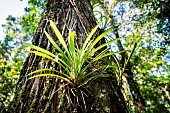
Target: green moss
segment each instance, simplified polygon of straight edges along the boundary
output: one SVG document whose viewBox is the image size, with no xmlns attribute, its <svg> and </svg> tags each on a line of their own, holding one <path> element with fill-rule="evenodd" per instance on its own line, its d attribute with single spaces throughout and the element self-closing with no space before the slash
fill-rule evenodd
<svg viewBox="0 0 170 113">
<path fill-rule="evenodd" d="M 31 103 L 30 107 L 27 113 L 35 113 L 36 111 L 37 103 L 36 105 L 37 99 L 37 93 L 35 93 L 33 101 L 28 102 Z"/>
<path fill-rule="evenodd" d="M 23 103 L 25 99 L 24 100 L 26 93 L 25 88 L 26 90 L 26 85 L 23 85 L 21 90 L 19 92 L 19 98 Z"/>
</svg>

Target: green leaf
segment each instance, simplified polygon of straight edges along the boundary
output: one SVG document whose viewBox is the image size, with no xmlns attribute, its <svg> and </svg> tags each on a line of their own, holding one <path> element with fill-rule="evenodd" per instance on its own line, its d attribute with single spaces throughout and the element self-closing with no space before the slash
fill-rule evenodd
<svg viewBox="0 0 170 113">
<path fill-rule="evenodd" d="M 28 76 L 32 75 L 33 74 L 45 71 L 51 71 L 59 73 L 64 76 L 68 78 L 70 78 L 68 75 L 56 70 L 52 69 L 41 68 L 43 69 L 39 69 L 32 72 L 27 75 Z"/>
<path fill-rule="evenodd" d="M 100 35 L 94 40 L 89 48 L 90 51 L 94 46 L 95 46 L 97 42 L 99 42 L 102 38 L 113 30 L 112 26 L 111 28 L 110 28 L 104 32 Z"/>
<path fill-rule="evenodd" d="M 69 39 L 69 44 L 71 52 L 73 58 L 75 58 L 75 50 L 74 39 L 75 33 L 73 32 L 68 33 L 70 34 Z"/>
<path fill-rule="evenodd" d="M 87 37 L 83 45 L 82 50 L 85 50 L 85 48 L 87 45 L 89 41 L 93 35 L 96 31 L 99 26 L 100 26 L 102 22 L 100 22 L 95 26 L 96 27 L 92 29 L 92 30 Z"/>
<path fill-rule="evenodd" d="M 124 65 L 124 69 L 126 69 L 126 67 L 130 60 L 137 46 L 137 43 L 135 43 L 129 57 L 128 58 Z"/>
<path fill-rule="evenodd" d="M 81 71 L 81 73 L 84 73 L 87 69 L 88 68 L 94 63 L 92 62 L 94 62 L 103 58 L 107 56 L 113 55 L 114 54 L 118 52 L 112 52 L 106 53 L 111 49 L 109 48 L 108 48 L 104 50 L 96 56 L 93 60 L 89 62 L 89 64 L 84 67 Z"/>
<path fill-rule="evenodd" d="M 55 60 L 56 59 L 48 55 L 41 52 L 35 51 L 29 51 L 29 53 L 33 53 L 38 56 L 44 57 L 53 61 L 58 62 Z"/>
<path fill-rule="evenodd" d="M 36 50 L 46 54 L 47 55 L 54 57 L 55 57 L 55 55 L 47 50 L 44 49 L 40 47 L 27 43 L 24 42 L 23 44 Z"/>
<path fill-rule="evenodd" d="M 41 74 L 30 77 L 29 79 L 32 79 L 38 77 L 42 77 L 46 76 L 51 77 L 56 77 L 65 81 L 71 84 L 72 84 L 74 83 L 70 82 L 70 80 L 64 77 L 58 75 L 52 74 L 47 74 L 49 73 L 45 74 Z"/>
<path fill-rule="evenodd" d="M 44 32 L 49 40 L 56 49 L 63 55 L 66 55 L 64 53 L 60 48 L 51 37 L 44 29 Z"/>
<path fill-rule="evenodd" d="M 105 53 L 108 51 L 105 52 L 100 55 L 96 57 L 95 57 L 94 61 L 96 61 L 108 56 L 110 56 L 117 53 L 118 52 L 113 52 Z"/>
<path fill-rule="evenodd" d="M 63 56 L 68 60 L 70 61 L 68 62 L 72 62 L 73 61 L 69 59 L 66 55 L 55 42 L 51 37 L 46 31 L 44 31 L 47 37 L 55 48 L 60 52 L 58 55 Z"/>
<path fill-rule="evenodd" d="M 0 98 L 6 98 L 6 96 L 0 93 Z"/>
<path fill-rule="evenodd" d="M 122 39 L 120 38 L 116 38 L 116 39 L 109 41 L 108 42 L 103 44 L 99 46 L 93 50 L 92 50 L 91 54 L 93 55 L 93 54 L 102 48 L 111 44 L 114 42 L 117 42 L 115 41 Z"/>
<path fill-rule="evenodd" d="M 58 58 L 58 61 L 56 61 L 56 59 L 45 54 L 37 51 L 29 51 L 29 53 L 33 53 L 38 56 L 44 57 L 58 63 L 59 65 L 62 66 L 67 72 L 71 72 L 69 70 L 70 69 L 70 66 L 64 61 L 62 59 Z M 59 63 L 58 61 L 60 61 Z M 62 64 L 64 64 L 63 66 Z M 62 62 L 60 63 L 60 62 Z M 63 63 L 61 64 L 61 63 Z"/>
<path fill-rule="evenodd" d="M 50 20 L 50 25 L 55 33 L 60 42 L 63 46 L 66 51 L 68 52 L 68 49 L 66 44 L 61 34 L 52 20 Z"/>
</svg>

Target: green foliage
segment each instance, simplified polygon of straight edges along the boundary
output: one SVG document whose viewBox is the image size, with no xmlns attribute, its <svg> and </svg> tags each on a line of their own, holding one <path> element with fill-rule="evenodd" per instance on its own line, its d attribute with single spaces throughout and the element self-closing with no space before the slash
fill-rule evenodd
<svg viewBox="0 0 170 113">
<path fill-rule="evenodd" d="M 3 56 L 0 56 L 0 76 L 1 74 L 0 79 L 0 109 L 1 109 L 5 106 L 11 101 L 14 94 L 14 90 L 16 82 L 19 76 L 21 67 L 23 62 L 22 59 L 18 58 L 9 59 L 11 58 L 9 58 L 10 54 L 8 54 L 7 52 L 3 54 L 0 54 L 1 55 Z"/>
<path fill-rule="evenodd" d="M 169 90 L 170 92 L 169 85 L 170 87 L 169 81 L 169 77 L 167 76 L 162 76 L 158 77 L 154 76 L 145 76 L 137 78 L 141 87 L 140 87 L 147 104 L 146 112 L 152 113 L 157 112 L 161 112 L 166 113 L 170 107 L 169 105 L 169 101 L 167 99 L 169 95 L 168 94 Z"/>
<path fill-rule="evenodd" d="M 100 47 L 94 48 L 94 47 L 104 36 L 110 32 L 114 28 L 111 28 L 107 30 L 96 38 L 92 40 L 92 37 L 95 32 L 101 23 L 101 22 L 90 32 L 85 41 L 82 47 L 83 48 L 78 48 L 75 43 L 74 36 L 75 36 L 74 32 L 70 31 L 69 35 L 68 44 L 69 45 L 67 45 L 59 31 L 56 27 L 54 23 L 50 20 L 50 25 L 54 31 L 56 35 L 64 50 L 63 50 L 58 46 L 50 35 L 45 31 L 44 31 L 47 37 L 59 53 L 56 55 L 42 48 L 26 43 L 24 44 L 26 45 L 36 50 L 37 51 L 30 51 L 30 53 L 34 53 L 34 54 L 51 60 L 57 63 L 62 67 L 62 71 L 58 70 L 47 69 L 43 69 L 37 70 L 29 74 L 28 76 L 39 72 L 46 71 L 54 71 L 58 73 L 58 75 L 49 73 L 41 74 L 30 77 L 30 79 L 37 77 L 44 76 L 55 76 L 59 78 L 64 80 L 69 83 L 74 87 L 79 87 L 84 85 L 90 81 L 99 77 L 105 77 L 110 76 L 103 72 L 98 72 L 98 69 L 106 68 L 107 67 L 103 65 L 95 66 L 94 68 L 95 63 L 105 57 L 115 54 L 115 52 L 109 52 L 108 48 L 104 50 L 99 53 L 97 53 L 97 51 L 118 40 L 112 40 L 99 46 Z M 91 68 L 95 69 L 90 73 L 86 70 Z M 109 65 L 107 65 L 108 69 Z"/>
<path fill-rule="evenodd" d="M 38 27 L 38 23 L 41 17 L 41 14 L 43 10 L 44 6 L 44 1 L 40 0 L 29 0 L 28 3 L 29 3 L 29 7 L 26 7 L 25 10 L 26 14 L 24 15 L 20 21 L 21 21 L 21 24 L 24 31 L 26 31 L 26 32 L 28 36 L 31 36 L 35 33 L 36 29 L 37 25 Z"/>
<path fill-rule="evenodd" d="M 40 15 L 43 9 L 43 6 L 44 2 L 36 0 L 35 1 L 31 0 L 29 2 L 29 7 L 25 8 L 26 13 L 24 16 L 20 17 L 14 17 L 11 15 L 10 15 L 6 18 L 7 22 L 2 25 L 4 34 L 5 34 L 5 37 L 1 37 L 0 44 L 0 90 L 0 112 L 4 112 L 2 110 L 4 109 L 5 112 L 5 108 L 13 98 L 15 85 L 19 77 L 21 68 L 26 56 L 24 48 L 26 48 L 21 44 L 26 41 L 30 41 L 30 40 L 36 29 L 34 29 L 38 26 L 38 22 L 40 18 Z"/>
<path fill-rule="evenodd" d="M 149 0 L 145 1 L 141 0 L 136 0 L 138 1 L 134 1 L 134 5 L 135 5 L 140 8 L 141 8 L 144 13 L 143 15 L 144 15 L 142 19 L 139 21 L 143 22 L 150 21 L 154 21 L 156 29 L 156 32 L 160 35 L 162 35 L 161 39 L 159 38 L 155 44 L 161 46 L 163 48 L 167 48 L 168 45 L 169 47 L 170 37 L 169 39 L 170 35 L 170 25 L 169 23 L 170 19 L 170 15 L 169 13 L 170 9 L 169 4 L 170 6 L 170 1 L 166 0 Z M 158 35 L 157 39 L 159 37 Z M 155 35 L 156 37 L 156 34 Z"/>
<path fill-rule="evenodd" d="M 0 42 L 0 80 L 0 109 L 2 109 L 9 104 L 7 103 L 11 101 L 14 94 L 14 88 L 20 73 L 20 71 L 23 61 L 22 57 L 24 57 L 24 56 L 21 50 L 22 48 L 21 44 L 23 40 L 23 39 L 19 37 L 25 34 L 25 33 L 20 31 L 19 26 L 18 28 L 19 22 L 19 18 L 11 17 L 13 16 L 8 16 L 6 24 L 3 25 L 4 31 L 4 32 L 6 35 L 5 39 L 1 41 Z"/>
</svg>

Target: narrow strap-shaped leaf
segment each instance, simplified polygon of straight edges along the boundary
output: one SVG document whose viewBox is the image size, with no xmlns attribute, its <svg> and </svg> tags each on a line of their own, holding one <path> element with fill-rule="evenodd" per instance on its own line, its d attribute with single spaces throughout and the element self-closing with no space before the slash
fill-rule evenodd
<svg viewBox="0 0 170 113">
<path fill-rule="evenodd" d="M 60 75 L 50 74 L 38 74 L 40 75 L 36 75 L 29 78 L 30 79 L 32 79 L 38 77 L 42 77 L 46 76 L 51 77 L 56 77 L 65 81 L 71 84 L 72 84 L 74 83 L 70 82 L 70 80 L 65 77 L 59 76 Z"/>
<path fill-rule="evenodd" d="M 84 50 L 83 48 L 82 51 L 86 52 L 89 48 L 90 45 L 92 44 L 93 40 L 90 40 Z"/>
<path fill-rule="evenodd" d="M 82 79 L 82 80 L 91 75 L 97 72 L 99 70 L 94 70 L 86 74 L 85 72 L 85 74 L 81 74 L 80 78 Z"/>
<path fill-rule="evenodd" d="M 105 65 L 101 66 L 97 67 L 98 68 L 84 75 L 83 73 L 81 77 L 80 75 L 81 79 L 84 79 L 90 75 L 91 75 L 95 73 L 100 69 L 105 69 L 105 70 L 109 68 L 116 69 L 117 69 L 117 66 L 111 65 Z"/>
<path fill-rule="evenodd" d="M 124 68 L 125 70 L 126 68 L 126 67 L 130 60 L 137 46 L 137 43 L 135 43 L 131 52 L 130 55 L 125 63 Z"/>
<path fill-rule="evenodd" d="M 94 61 L 96 61 L 104 57 L 105 57 L 118 53 L 116 52 L 108 52 L 110 53 L 106 53 L 99 56 L 94 59 Z"/>
<path fill-rule="evenodd" d="M 102 51 L 94 58 L 93 58 L 92 62 L 97 61 L 95 59 L 100 56 L 102 56 L 110 50 L 110 48 L 106 48 L 106 49 Z"/>
<path fill-rule="evenodd" d="M 81 71 L 81 73 L 84 73 L 87 69 L 88 68 L 94 63 L 92 62 L 94 62 L 100 59 L 101 55 L 102 56 L 109 51 L 109 48 L 108 48 L 104 50 L 92 60 L 90 61 L 88 65 L 85 66 Z M 88 53 L 87 52 L 87 54 L 88 54 Z"/>
<path fill-rule="evenodd" d="M 27 43 L 24 42 L 24 46 L 25 45 L 34 49 L 41 52 L 53 57 L 55 57 L 55 55 L 47 50 L 44 49 L 40 47 Z"/>
<path fill-rule="evenodd" d="M 114 42 L 117 42 L 115 41 L 122 39 L 120 38 L 116 38 L 116 39 L 109 41 L 99 46 L 93 50 L 92 50 L 91 54 L 95 54 L 94 53 L 102 48 L 111 44 Z"/>
<path fill-rule="evenodd" d="M 96 38 L 92 43 L 89 48 L 91 50 L 97 43 L 98 42 L 106 35 L 112 31 L 114 29 L 112 27 L 108 29 Z"/>
<path fill-rule="evenodd" d="M 67 46 L 64 40 L 64 39 L 61 34 L 52 20 L 50 20 L 50 25 L 55 33 L 60 42 L 63 46 L 66 51 L 68 52 L 68 50 Z M 70 53 L 68 53 L 68 54 L 69 54 Z"/>
<path fill-rule="evenodd" d="M 89 64 L 84 67 L 81 71 L 81 73 L 84 73 L 87 69 L 88 68 L 92 65 L 92 63 L 104 57 L 101 56 L 103 56 L 110 50 L 108 48 L 104 50 L 98 55 L 90 62 L 89 63 Z"/>
<path fill-rule="evenodd" d="M 44 32 L 47 37 L 54 47 L 62 54 L 64 54 L 64 53 L 60 48 L 51 37 L 44 29 Z"/>
<path fill-rule="evenodd" d="M 0 98 L 6 98 L 6 96 L 0 93 Z"/>
<path fill-rule="evenodd" d="M 96 56 L 96 60 L 94 58 L 93 60 L 89 62 L 89 64 L 84 67 L 81 71 L 81 73 L 84 73 L 87 69 L 88 68 L 93 64 L 93 62 L 99 60 L 100 58 Z M 103 51 L 101 52 L 103 53 L 99 53 L 101 54 L 97 56 L 101 56 L 105 54 L 108 50 L 106 51 L 107 50 Z M 98 59 L 97 60 L 97 58 L 98 58 Z"/>
<path fill-rule="evenodd" d="M 66 67 L 67 69 L 68 67 L 67 72 L 69 68 L 70 69 L 68 65 L 66 64 L 68 63 L 66 63 L 62 60 L 58 58 L 58 60 L 62 62 L 65 66 L 64 66 L 60 63 L 56 61 L 55 57 L 57 56 L 52 53 L 42 48 L 28 43 L 24 43 L 24 45 L 28 46 L 38 51 L 29 51 L 29 53 L 33 53 L 37 55 L 38 56 L 44 57 L 50 59 L 55 62 L 56 62 L 62 66 L 62 67 L 66 69 Z M 60 52 L 61 52 L 59 55 L 62 56 L 64 55 L 65 56 L 64 52 L 62 55 L 62 49 Z M 67 58 L 66 56 L 65 58 Z M 41 52 L 38 52 L 39 51 Z"/>
<path fill-rule="evenodd" d="M 83 50 L 77 50 L 76 55 L 75 63 L 76 61 L 75 69 L 77 69 L 77 73 L 80 73 L 82 67 L 84 63 L 86 55 L 85 57 L 84 52 L 81 51 Z"/>
<path fill-rule="evenodd" d="M 68 69 L 70 69 L 70 67 L 68 66 L 68 64 L 65 62 L 62 59 L 58 58 L 58 61 L 56 61 L 56 59 L 52 57 L 49 56 L 41 52 L 38 52 L 38 51 L 29 51 L 29 53 L 33 53 L 38 56 L 45 57 L 45 58 L 49 59 L 55 62 L 57 62 L 60 66 L 62 66 L 67 72 L 71 72 Z M 60 61 L 59 63 L 58 61 Z M 60 62 L 62 62 L 60 63 Z M 62 63 L 62 64 L 61 64 Z M 63 65 L 64 64 L 64 65 Z"/>
<path fill-rule="evenodd" d="M 70 51 L 71 52 L 73 63 L 75 60 L 75 50 L 74 39 L 75 33 L 70 31 L 69 36 L 69 41 L 68 39 L 69 43 Z"/>
<path fill-rule="evenodd" d="M 84 67 L 81 71 L 81 73 L 84 73 L 87 69 L 88 68 L 94 63 L 92 62 L 94 62 L 101 59 L 101 58 L 105 57 L 106 53 L 110 50 L 108 48 L 104 50 L 98 55 L 90 62 L 89 63 L 89 64 Z"/>
<path fill-rule="evenodd" d="M 68 64 L 67 62 L 65 62 L 65 61 L 59 58 L 58 60 L 60 61 L 60 62 L 58 62 L 59 65 L 62 66 L 67 72 L 70 73 L 71 67 Z M 64 64 L 64 66 L 62 64 Z M 62 62 L 60 63 L 60 62 Z M 61 64 L 61 63 L 63 63 Z"/>
<path fill-rule="evenodd" d="M 54 57 L 52 57 L 44 53 L 36 51 L 29 51 L 29 53 L 33 53 L 38 56 L 44 57 L 53 61 L 57 62 Z"/>
<path fill-rule="evenodd" d="M 56 70 L 52 69 L 42 68 L 44 69 L 39 69 L 32 72 L 27 75 L 28 76 L 32 75 L 33 74 L 45 71 L 51 71 L 61 73 L 59 74 L 66 76 L 64 77 L 70 78 L 68 75 Z"/>
<path fill-rule="evenodd" d="M 96 31 L 99 26 L 100 26 L 102 22 L 99 22 L 92 30 L 87 37 L 83 45 L 82 50 L 84 50 L 89 41 L 93 35 Z"/>
<path fill-rule="evenodd" d="M 44 31 L 47 37 L 53 45 L 60 53 L 59 52 L 60 56 L 64 56 L 68 61 L 69 59 L 71 63 L 71 61 L 60 48 L 51 37 L 46 31 Z"/>
</svg>

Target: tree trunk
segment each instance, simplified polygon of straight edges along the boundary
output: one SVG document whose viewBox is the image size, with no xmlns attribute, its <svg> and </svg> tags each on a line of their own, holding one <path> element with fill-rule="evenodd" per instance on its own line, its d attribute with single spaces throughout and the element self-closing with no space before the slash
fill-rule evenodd
<svg viewBox="0 0 170 113">
<path fill-rule="evenodd" d="M 59 79 L 50 77 L 38 77 L 34 79 L 28 79 L 27 74 L 35 70 L 42 68 L 51 68 L 56 69 L 60 68 L 58 65 L 50 61 L 44 63 L 41 57 L 36 56 L 33 54 L 29 54 L 24 64 L 17 84 L 16 89 L 15 95 L 13 101 L 10 103 L 8 112 L 13 113 L 57 113 L 55 112 L 62 113 L 87 113 L 96 113 L 100 112 L 103 113 L 107 112 L 114 113 L 124 113 L 128 112 L 126 106 L 122 93 L 118 87 L 116 76 L 109 79 L 97 79 L 84 86 L 84 89 L 81 89 L 88 95 L 83 98 L 77 98 L 83 93 L 79 91 L 76 92 L 76 98 L 73 93 L 70 93 L 70 90 L 63 87 L 63 81 Z M 66 41 L 67 40 L 69 29 L 75 31 L 77 36 L 76 39 L 80 47 L 88 33 L 96 26 L 96 24 L 91 5 L 89 0 L 48 0 L 45 7 L 44 11 L 42 15 L 42 19 L 40 20 L 38 29 L 37 29 L 32 42 L 33 44 L 55 53 L 55 50 L 44 34 L 44 29 L 52 36 L 57 43 L 59 43 L 55 35 L 51 29 L 49 25 L 49 20 L 55 22 L 57 27 L 62 34 Z M 100 34 L 101 30 L 100 29 L 95 33 L 94 37 Z M 68 98 L 71 98 L 70 102 Z"/>
</svg>

